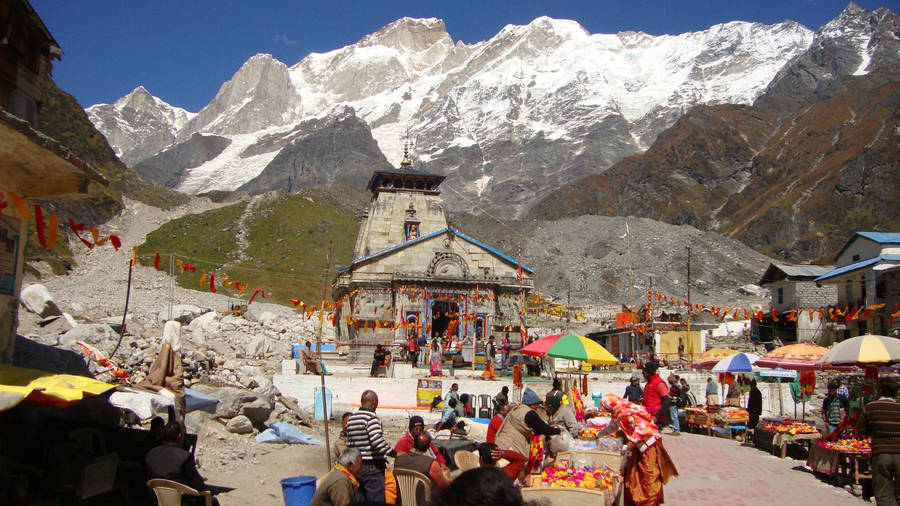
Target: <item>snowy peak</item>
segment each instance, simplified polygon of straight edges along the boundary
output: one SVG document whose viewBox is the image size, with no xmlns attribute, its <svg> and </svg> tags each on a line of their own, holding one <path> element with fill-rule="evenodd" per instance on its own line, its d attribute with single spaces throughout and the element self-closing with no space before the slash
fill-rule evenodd
<svg viewBox="0 0 900 506">
<path fill-rule="evenodd" d="M 128 108 L 154 116 L 171 124 L 171 133 L 174 135 L 188 121 L 196 114 L 181 108 L 172 106 L 161 99 L 152 95 L 144 86 L 139 86 L 131 92 L 114 103 L 115 108 L 121 111 Z"/>
<path fill-rule="evenodd" d="M 213 101 L 201 110 L 178 134 L 179 141 L 188 139 L 195 132 L 211 133 L 221 135 L 250 133 L 270 127 L 283 125 L 294 119 L 293 110 L 298 104 L 300 98 L 294 88 L 285 65 L 268 54 L 257 54 L 246 61 L 230 80 L 223 84 Z"/>
<path fill-rule="evenodd" d="M 427 51 L 435 44 L 440 43 L 452 45 L 452 40 L 447 32 L 443 21 L 435 18 L 419 19 L 404 17 L 384 27 L 375 33 L 364 37 L 355 45 L 359 47 L 382 46 L 399 50 L 414 52 L 422 52 Z"/>
</svg>

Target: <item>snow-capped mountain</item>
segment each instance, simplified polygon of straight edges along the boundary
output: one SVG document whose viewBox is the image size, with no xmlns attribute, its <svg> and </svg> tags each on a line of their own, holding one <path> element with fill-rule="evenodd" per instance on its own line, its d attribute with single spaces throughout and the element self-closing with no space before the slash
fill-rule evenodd
<svg viewBox="0 0 900 506">
<path fill-rule="evenodd" d="M 682 35 L 651 36 L 643 33 L 590 34 L 576 22 L 542 17 L 524 26 L 507 26 L 489 40 L 473 44 L 453 41 L 441 20 L 403 18 L 353 44 L 327 53 L 311 54 L 290 68 L 266 54 L 250 58 L 220 90 L 214 100 L 186 122 L 165 122 L 159 114 L 96 105 L 88 110 L 92 120 L 130 164 L 150 157 L 149 138 L 188 141 L 194 133 L 219 135 L 232 141 L 217 157 L 183 171 L 177 187 L 183 191 L 232 190 L 258 177 L 277 156 L 281 166 L 290 166 L 279 153 L 288 145 L 291 132 L 302 122 L 331 116 L 348 106 L 368 125 L 379 147 L 391 162 L 398 163 L 406 131 L 410 131 L 415 169 L 445 174 L 449 208 L 485 207 L 510 215 L 520 214 L 536 197 L 585 175 L 600 172 L 626 156 L 642 152 L 687 109 L 699 104 L 751 104 L 786 64 L 806 51 L 813 39 L 813 32 L 791 21 L 773 25 L 733 22 Z"/>
<path fill-rule="evenodd" d="M 142 85 L 112 104 L 98 104 L 86 109 L 87 115 L 96 128 L 102 132 L 121 160 L 130 165 L 151 156 L 175 142 L 177 132 L 181 130 L 195 114 L 178 107 L 174 107 L 162 100 L 151 95 Z"/>
</svg>

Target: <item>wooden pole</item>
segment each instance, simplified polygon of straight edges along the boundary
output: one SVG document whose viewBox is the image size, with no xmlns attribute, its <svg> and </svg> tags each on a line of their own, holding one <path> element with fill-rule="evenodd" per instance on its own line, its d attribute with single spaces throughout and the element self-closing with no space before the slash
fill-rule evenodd
<svg viewBox="0 0 900 506">
<path fill-rule="evenodd" d="M 329 240 L 329 246 L 326 258 L 326 264 L 323 275 L 322 302 L 319 317 L 319 325 L 317 335 L 317 356 L 319 364 L 321 387 L 321 397 L 324 425 L 326 453 L 328 469 L 332 468 L 330 439 L 328 423 L 329 419 L 328 407 L 326 401 L 325 378 L 325 373 L 324 364 L 322 358 L 322 336 L 323 318 L 327 296 L 328 278 L 330 271 L 330 265 L 332 258 L 333 243 Z"/>
<path fill-rule="evenodd" d="M 126 320 L 130 297 L 130 290 L 132 282 L 132 278 L 133 268 L 131 259 L 128 259 L 128 265 L 129 269 L 128 274 L 128 278 L 126 292 L 125 307 L 121 326 L 119 331 L 120 335 L 119 339 L 115 348 L 109 356 L 109 360 L 113 358 L 120 346 L 126 330 Z"/>
<path fill-rule="evenodd" d="M 691 313 L 692 309 L 691 302 L 691 290 L 690 292 L 691 282 L 690 264 L 691 256 L 691 250 L 690 246 L 687 246 L 687 302 L 688 306 L 687 315 L 687 333 L 686 337 L 688 342 L 687 347 L 692 361 L 694 352 L 693 342 L 691 338 Z"/>
</svg>

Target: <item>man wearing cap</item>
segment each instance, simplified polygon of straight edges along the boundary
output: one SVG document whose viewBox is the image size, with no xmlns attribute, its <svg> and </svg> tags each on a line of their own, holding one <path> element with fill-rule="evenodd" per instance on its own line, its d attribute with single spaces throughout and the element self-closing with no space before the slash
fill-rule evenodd
<svg viewBox="0 0 900 506">
<path fill-rule="evenodd" d="M 643 397 L 643 391 L 640 385 L 638 376 L 632 376 L 630 379 L 630 384 L 626 387 L 625 392 L 623 397 L 630 402 L 637 404 L 641 404 Z"/>
<path fill-rule="evenodd" d="M 409 430 L 396 444 L 393 451 L 398 455 L 410 452 L 414 447 L 415 437 L 424 432 L 424 419 L 420 416 L 416 415 L 409 418 Z M 429 448 L 424 454 L 436 460 L 442 466 L 446 466 L 446 462 L 440 452 L 431 441 Z"/>
<path fill-rule="evenodd" d="M 665 420 L 667 413 L 662 410 L 664 400 L 668 399 L 669 390 L 665 381 L 657 374 L 658 366 L 657 362 L 647 362 L 643 368 L 643 375 L 647 383 L 643 395 L 643 404 L 646 410 L 658 423 Z"/>
<path fill-rule="evenodd" d="M 524 455 L 530 455 L 530 442 L 533 435 L 539 435 L 550 436 L 560 434 L 561 429 L 549 425 L 541 419 L 536 410 L 541 404 L 540 397 L 531 389 L 526 387 L 522 399 L 522 404 L 511 410 L 504 419 L 497 433 L 495 440 L 498 447 L 512 450 Z"/>
</svg>

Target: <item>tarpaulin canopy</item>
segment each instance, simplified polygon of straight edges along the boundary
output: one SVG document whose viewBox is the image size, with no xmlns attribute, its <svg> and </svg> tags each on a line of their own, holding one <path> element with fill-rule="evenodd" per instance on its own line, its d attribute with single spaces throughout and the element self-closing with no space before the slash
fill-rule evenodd
<svg viewBox="0 0 900 506">
<path fill-rule="evenodd" d="M 753 364 L 760 367 L 776 367 L 800 370 L 815 369 L 819 368 L 818 361 L 829 351 L 827 348 L 810 343 L 798 343 L 777 348 L 764 356 Z"/>
<path fill-rule="evenodd" d="M 5 411 L 23 402 L 33 405 L 57 407 L 65 407 L 89 397 L 98 396 L 114 388 L 114 385 L 106 383 L 87 377 L 65 374 L 56 374 L 38 370 L 5 365 L 0 365 L 0 411 Z"/>
</svg>

